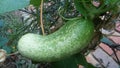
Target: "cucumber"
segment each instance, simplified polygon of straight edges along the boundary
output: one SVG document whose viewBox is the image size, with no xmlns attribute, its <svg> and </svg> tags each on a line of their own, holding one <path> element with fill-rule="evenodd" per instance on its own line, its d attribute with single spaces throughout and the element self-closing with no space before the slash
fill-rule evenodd
<svg viewBox="0 0 120 68">
<path fill-rule="evenodd" d="M 45 36 L 40 35 L 31 33 L 26 34 L 22 36 L 18 42 L 18 50 L 21 54 L 22 55 L 34 61 L 39 62 L 50 62 L 57 61 L 64 58 L 68 57 L 79 52 L 85 48 L 87 46 L 91 39 L 93 35 L 94 31 L 94 27 L 92 22 L 88 20 L 82 19 L 78 20 L 75 20 L 69 21 L 58 30 L 55 32 L 49 35 Z"/>
</svg>

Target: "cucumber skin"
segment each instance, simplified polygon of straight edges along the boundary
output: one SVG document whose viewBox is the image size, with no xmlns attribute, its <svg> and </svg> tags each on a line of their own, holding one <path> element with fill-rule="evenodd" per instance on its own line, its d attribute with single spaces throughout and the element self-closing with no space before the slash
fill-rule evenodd
<svg viewBox="0 0 120 68">
<path fill-rule="evenodd" d="M 88 20 L 80 19 L 81 20 L 77 20 L 69 21 L 62 27 L 57 31 L 49 35 L 45 36 L 40 35 L 31 33 L 26 34 L 22 36 L 18 42 L 18 50 L 21 54 L 22 55 L 34 61 L 39 62 L 50 62 L 57 61 L 64 58 L 68 57 L 79 52 L 85 48 L 91 40 L 92 37 L 94 33 L 94 27 L 92 22 Z"/>
</svg>

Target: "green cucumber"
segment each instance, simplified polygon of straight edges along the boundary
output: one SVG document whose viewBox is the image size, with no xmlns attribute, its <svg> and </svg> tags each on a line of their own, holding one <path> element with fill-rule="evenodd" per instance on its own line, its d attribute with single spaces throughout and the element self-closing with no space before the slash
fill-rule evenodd
<svg viewBox="0 0 120 68">
<path fill-rule="evenodd" d="M 65 58 L 77 53 L 84 49 L 88 44 L 90 41 L 93 35 L 94 31 L 94 27 L 92 22 L 88 20 L 82 19 L 78 20 L 69 21 L 64 25 L 57 31 L 49 35 L 45 36 L 40 35 L 31 33 L 26 34 L 20 38 L 19 42 L 18 43 L 18 50 L 21 54 L 22 55 L 34 61 L 39 62 L 51 62 L 59 60 L 63 58 Z"/>
</svg>

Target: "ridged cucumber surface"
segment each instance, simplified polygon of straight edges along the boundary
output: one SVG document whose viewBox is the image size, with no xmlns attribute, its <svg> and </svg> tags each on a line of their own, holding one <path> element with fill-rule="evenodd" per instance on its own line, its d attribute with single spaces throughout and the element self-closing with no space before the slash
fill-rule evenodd
<svg viewBox="0 0 120 68">
<path fill-rule="evenodd" d="M 34 61 L 39 62 L 51 62 L 59 60 L 63 58 L 65 58 L 72 55 L 77 53 L 84 49 L 87 46 L 91 39 L 93 35 L 94 31 L 93 23 L 91 21 L 83 19 L 79 19 L 81 20 L 75 20 L 66 22 L 65 25 L 63 25 L 60 29 L 53 33 L 49 35 L 45 36 L 40 35 L 31 33 L 26 34 L 22 36 L 18 42 L 18 50 L 21 54 L 22 55 Z"/>
</svg>

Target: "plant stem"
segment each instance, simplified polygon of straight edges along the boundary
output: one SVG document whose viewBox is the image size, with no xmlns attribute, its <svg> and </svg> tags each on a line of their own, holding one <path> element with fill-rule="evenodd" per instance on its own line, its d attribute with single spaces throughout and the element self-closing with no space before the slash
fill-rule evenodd
<svg viewBox="0 0 120 68">
<path fill-rule="evenodd" d="M 16 52 L 9 54 L 7 54 L 7 56 L 19 54 L 19 52 L 17 50 Z"/>
<path fill-rule="evenodd" d="M 40 21 L 42 32 L 43 35 L 45 35 L 43 23 L 42 17 L 43 15 L 42 16 L 43 6 L 43 0 L 41 0 L 40 11 Z"/>
<path fill-rule="evenodd" d="M 75 20 L 81 18 L 79 17 L 71 18 L 67 18 L 62 15 L 61 12 L 65 11 L 62 9 L 60 8 L 62 7 L 59 7 L 58 12 L 59 16 L 65 20 Z"/>
</svg>

